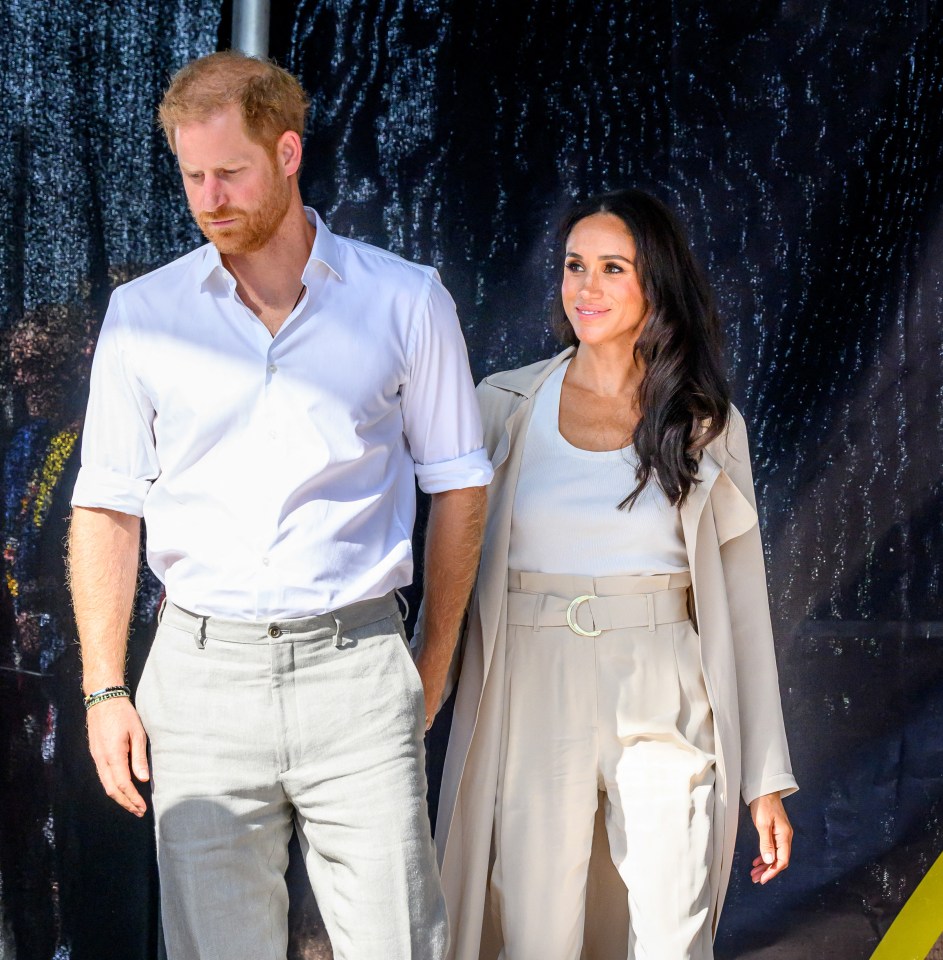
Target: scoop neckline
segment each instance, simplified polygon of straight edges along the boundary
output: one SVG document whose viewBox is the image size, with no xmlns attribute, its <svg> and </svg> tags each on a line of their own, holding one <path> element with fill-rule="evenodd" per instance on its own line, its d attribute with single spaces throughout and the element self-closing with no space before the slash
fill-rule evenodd
<svg viewBox="0 0 943 960">
<path fill-rule="evenodd" d="M 584 449 L 573 444 L 562 434 L 559 426 L 560 408 L 562 397 L 562 384 L 571 358 L 567 358 L 550 377 L 555 378 L 553 402 L 553 426 L 556 439 L 566 452 L 584 459 L 607 460 L 619 460 L 625 462 L 629 456 L 634 456 L 634 442 L 622 447 L 601 451 Z"/>
</svg>

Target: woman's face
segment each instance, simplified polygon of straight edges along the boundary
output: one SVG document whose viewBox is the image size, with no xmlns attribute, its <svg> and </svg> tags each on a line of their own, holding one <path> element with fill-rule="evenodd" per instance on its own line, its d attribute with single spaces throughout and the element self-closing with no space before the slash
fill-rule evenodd
<svg viewBox="0 0 943 960">
<path fill-rule="evenodd" d="M 636 250 L 633 237 L 621 219 L 612 213 L 597 213 L 578 221 L 567 237 L 562 287 L 562 300 L 566 315 L 581 343 L 596 345 L 622 341 L 631 350 L 646 322 L 648 308 L 635 266 Z"/>
</svg>

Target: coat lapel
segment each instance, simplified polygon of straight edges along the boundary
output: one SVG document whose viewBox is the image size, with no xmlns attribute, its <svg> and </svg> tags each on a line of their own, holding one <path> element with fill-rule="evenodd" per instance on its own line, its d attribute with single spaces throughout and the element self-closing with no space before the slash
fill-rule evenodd
<svg viewBox="0 0 943 960">
<path fill-rule="evenodd" d="M 697 577 L 698 565 L 696 561 L 699 530 L 705 507 L 711 502 L 718 547 L 745 533 L 758 523 L 758 516 L 754 507 L 725 471 L 713 453 L 719 453 L 716 444 L 724 444 L 722 438 L 708 446 L 704 451 L 699 467 L 698 476 L 700 481 L 693 489 L 680 511 L 683 531 L 688 557 L 696 610 L 698 596 Z"/>
<path fill-rule="evenodd" d="M 689 566 L 694 578 L 698 529 L 703 511 L 722 469 L 712 454 L 706 449 L 699 464 L 698 477 L 700 482 L 696 483 L 680 510 L 683 532 L 689 560 Z"/>
<path fill-rule="evenodd" d="M 575 351 L 569 348 L 548 361 L 531 367 L 498 374 L 487 379 L 490 386 L 510 393 L 511 410 L 505 420 L 503 432 L 491 458 L 495 476 L 489 488 L 489 500 L 495 507 L 489 511 L 485 542 L 488 547 L 488 556 L 482 558 L 481 569 L 490 571 L 491 575 L 479 583 L 484 669 L 483 681 L 487 679 L 495 643 L 506 605 L 507 569 L 513 501 L 519 475 L 526 434 L 533 407 L 533 396 L 547 377 Z"/>
<path fill-rule="evenodd" d="M 720 546 L 750 530 L 758 521 L 756 510 L 723 468 L 714 454 L 718 443 L 722 443 L 722 439 L 709 445 L 703 454 L 699 467 L 698 475 L 699 481 L 681 509 L 682 528 L 688 548 L 689 558 L 693 566 L 699 523 L 705 506 L 710 498 L 712 503 Z"/>
</svg>

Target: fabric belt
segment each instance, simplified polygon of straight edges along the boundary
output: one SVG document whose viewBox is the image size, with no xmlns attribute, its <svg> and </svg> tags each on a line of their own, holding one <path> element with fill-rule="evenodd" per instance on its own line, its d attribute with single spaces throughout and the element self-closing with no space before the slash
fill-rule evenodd
<svg viewBox="0 0 943 960">
<path fill-rule="evenodd" d="M 204 647 L 207 639 L 241 643 L 291 642 L 332 637 L 336 646 L 341 647 L 344 632 L 397 615 L 399 611 L 395 592 L 391 591 L 383 597 L 356 602 L 334 611 L 316 616 L 255 621 L 247 621 L 195 614 L 165 600 L 159 617 L 160 621 L 192 634 L 198 647 Z"/>
<path fill-rule="evenodd" d="M 691 580 L 689 572 L 648 576 L 622 576 L 598 578 L 513 571 L 509 572 L 508 624 L 532 627 L 537 632 L 541 627 L 568 626 L 576 635 L 595 636 L 604 630 L 641 627 L 654 631 L 657 625 L 689 620 L 689 591 Z"/>
</svg>

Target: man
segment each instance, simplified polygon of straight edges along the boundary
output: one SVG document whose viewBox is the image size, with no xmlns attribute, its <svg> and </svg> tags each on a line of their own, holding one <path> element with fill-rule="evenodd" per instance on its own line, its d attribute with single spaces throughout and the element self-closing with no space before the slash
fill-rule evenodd
<svg viewBox="0 0 943 960">
<path fill-rule="evenodd" d="M 314 211 L 303 207 L 297 181 L 307 100 L 298 82 L 280 68 L 231 52 L 195 60 L 174 76 L 159 115 L 180 168 L 189 206 L 210 244 L 115 291 L 97 346 L 70 540 L 72 589 L 82 648 L 90 747 L 108 796 L 139 817 L 146 808 L 132 778 L 148 780 L 145 729 L 150 740 L 165 935 L 171 960 L 283 960 L 287 949 L 285 870 L 291 825 L 296 823 L 312 884 L 338 959 L 439 958 L 446 947 L 446 920 L 426 817 L 422 738 L 440 702 L 455 636 L 477 562 L 489 465 L 455 308 L 434 271 L 330 232 Z M 122 684 L 142 515 L 147 523 L 147 560 L 166 586 L 167 602 L 134 709 Z M 406 650 L 393 590 L 412 579 L 410 540 L 415 511 L 414 476 L 432 498 L 427 550 L 426 644 L 415 669 Z"/>
</svg>

